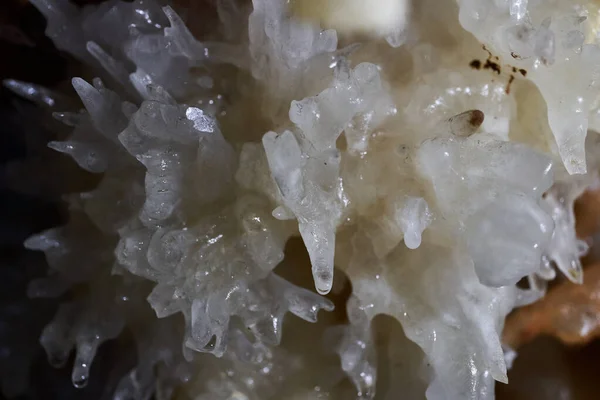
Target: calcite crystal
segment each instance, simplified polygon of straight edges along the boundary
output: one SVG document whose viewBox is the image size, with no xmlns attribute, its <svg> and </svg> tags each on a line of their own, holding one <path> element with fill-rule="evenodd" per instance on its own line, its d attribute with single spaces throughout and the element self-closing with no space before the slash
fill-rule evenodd
<svg viewBox="0 0 600 400">
<path fill-rule="evenodd" d="M 74 347 L 73 385 L 85 387 L 98 345 L 130 329 L 137 343 L 138 364 L 116 385 L 114 399 L 388 399 L 493 399 L 494 381 L 507 382 L 505 351 L 501 338 L 505 317 L 515 308 L 540 300 L 557 267 L 574 284 L 583 280 L 579 258 L 588 247 L 575 236 L 573 202 L 587 187 L 597 184 L 600 159 L 597 126 L 600 62 L 597 31 L 598 9 L 593 1 L 471 0 L 376 1 L 367 9 L 361 1 L 291 2 L 284 0 L 216 0 L 211 14 L 218 18 L 214 32 L 197 38 L 190 33 L 177 9 L 158 0 L 110 1 L 81 8 L 61 0 L 30 0 L 48 19 L 47 33 L 57 46 L 95 69 L 101 78 L 71 81 L 85 111 L 57 109 L 58 96 L 49 90 L 18 81 L 5 81 L 6 87 L 53 110 L 54 116 L 73 128 L 70 137 L 49 143 L 50 148 L 69 155 L 85 170 L 103 175 L 96 189 L 67 197 L 71 213 L 67 224 L 29 237 L 24 246 L 44 252 L 52 272 L 29 285 L 31 297 L 51 297 L 77 288 L 40 336 L 52 364 L 63 365 Z M 293 277 L 301 270 L 312 270 L 314 284 Z M 301 238 L 309 257 L 303 256 L 294 237 Z"/>
</svg>

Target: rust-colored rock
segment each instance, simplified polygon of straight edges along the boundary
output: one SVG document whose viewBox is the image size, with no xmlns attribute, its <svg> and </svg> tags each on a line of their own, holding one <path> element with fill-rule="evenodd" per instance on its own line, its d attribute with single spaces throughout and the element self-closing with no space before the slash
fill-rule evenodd
<svg viewBox="0 0 600 400">
<path fill-rule="evenodd" d="M 581 286 L 565 280 L 549 290 L 547 294 L 541 301 L 520 309 L 507 318 L 503 335 L 503 342 L 513 348 L 517 348 L 538 336 L 544 334 L 554 336 L 567 344 L 579 345 L 587 343 L 600 335 L 600 262 L 586 267 L 584 282 Z"/>
</svg>

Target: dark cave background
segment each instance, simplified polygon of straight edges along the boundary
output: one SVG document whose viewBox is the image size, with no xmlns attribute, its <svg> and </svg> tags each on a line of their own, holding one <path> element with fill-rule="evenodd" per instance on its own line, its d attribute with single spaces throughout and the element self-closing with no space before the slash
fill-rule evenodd
<svg viewBox="0 0 600 400">
<path fill-rule="evenodd" d="M 26 392 L 11 398 L 21 400 L 90 400 L 112 398 L 109 393 L 118 381 L 117 371 L 112 367 L 117 358 L 120 366 L 133 365 L 135 353 L 126 336 L 102 345 L 96 357 L 88 386 L 84 389 L 75 389 L 70 382 L 72 358 L 64 368 L 56 369 L 49 366 L 44 352 L 38 341 L 42 329 L 52 318 L 59 304 L 68 294 L 58 299 L 27 299 L 27 285 L 30 280 L 46 275 L 47 267 L 43 254 L 23 249 L 23 241 L 30 235 L 60 224 L 66 219 L 66 210 L 61 200 L 61 194 L 92 188 L 98 179 L 81 171 L 73 161 L 45 147 L 47 142 L 55 138 L 52 128 L 53 122 L 46 111 L 0 85 L 0 382 L 16 383 L 25 378 Z M 67 88 L 71 76 L 79 70 L 79 64 L 67 55 L 60 53 L 44 34 L 46 24 L 42 15 L 28 1 L 14 0 L 1 0 L 0 7 L 0 80 L 13 79 L 39 84 L 51 88 Z M 7 399 L 0 391 L 0 399 Z M 89 0 L 78 3 L 93 3 Z"/>
<path fill-rule="evenodd" d="M 64 368 L 56 369 L 49 366 L 45 354 L 38 341 L 41 330 L 52 318 L 61 299 L 27 299 L 27 284 L 31 279 L 46 275 L 47 266 L 42 253 L 24 250 L 22 243 L 30 235 L 60 224 L 67 217 L 61 194 L 93 188 L 97 178 L 80 170 L 72 160 L 47 148 L 46 143 L 55 138 L 52 119 L 40 107 L 15 95 L 4 87 L 0 88 L 0 382 L 14 383 L 27 378 L 25 393 L 10 398 L 21 400 L 91 400 L 112 398 L 111 393 L 122 374 L 134 363 L 135 353 L 128 333 L 101 346 L 94 361 L 88 386 L 84 389 L 74 389 L 70 379 L 72 359 Z M 513 369 L 509 373 L 511 385 L 496 384 L 498 399 L 549 399 L 595 400 L 600 398 L 600 383 L 596 377 L 600 368 L 600 340 L 582 348 L 569 348 L 550 338 L 541 338 L 522 348 Z M 70 77 L 89 74 L 74 59 L 58 51 L 44 34 L 45 20 L 37 10 L 25 0 L 1 0 L 0 8 L 0 80 L 15 79 L 38 84 L 68 93 Z M 79 0 L 79 4 L 99 2 L 101 0 Z M 564 388 L 569 388 L 569 397 L 563 397 Z M 8 398 L 0 393 L 0 400 Z"/>
</svg>

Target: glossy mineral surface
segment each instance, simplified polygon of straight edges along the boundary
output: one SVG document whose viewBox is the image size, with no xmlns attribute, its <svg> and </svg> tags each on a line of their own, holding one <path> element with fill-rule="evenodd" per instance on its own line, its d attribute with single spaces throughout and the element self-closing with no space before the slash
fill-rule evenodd
<svg viewBox="0 0 600 400">
<path fill-rule="evenodd" d="M 79 8 L 62 0 L 30 0 L 48 19 L 47 33 L 54 43 L 98 71 L 93 82 L 74 77 L 72 84 L 85 109 L 58 110 L 54 92 L 22 82 L 6 81 L 5 86 L 52 109 L 54 116 L 72 128 L 70 136 L 48 146 L 73 158 L 83 169 L 103 175 L 96 190 L 68 197 L 71 215 L 67 224 L 28 238 L 25 247 L 44 252 L 51 270 L 47 278 L 30 283 L 31 297 L 57 296 L 74 286 L 78 289 L 40 336 L 51 363 L 62 366 L 74 348 L 73 385 L 85 386 L 98 345 L 130 328 L 138 346 L 138 365 L 121 379 L 113 399 L 322 399 L 493 399 L 494 381 L 507 382 L 505 348 L 500 338 L 507 313 L 541 298 L 558 270 L 576 284 L 584 279 L 579 261 L 587 246 L 575 237 L 573 202 L 589 186 L 596 185 L 599 164 L 600 90 L 599 6 L 592 0 L 465 0 L 375 0 L 368 8 L 360 1 L 217 0 L 202 16 L 185 12 L 156 0 L 108 1 L 96 7 Z M 196 38 L 189 30 L 210 21 L 210 32 Z M 312 270 L 312 281 L 293 278 Z M 528 289 L 516 285 L 525 277 Z"/>
</svg>

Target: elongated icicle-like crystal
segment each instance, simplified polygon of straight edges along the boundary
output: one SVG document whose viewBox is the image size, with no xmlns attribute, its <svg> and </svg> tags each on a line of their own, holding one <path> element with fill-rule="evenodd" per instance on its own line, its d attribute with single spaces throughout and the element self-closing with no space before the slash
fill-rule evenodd
<svg viewBox="0 0 600 400">
<path fill-rule="evenodd" d="M 51 271 L 28 284 L 28 295 L 37 299 L 64 295 L 66 299 L 39 338 L 52 364 L 60 367 L 73 357 L 72 382 L 78 388 L 95 379 L 95 357 L 104 343 L 125 332 L 136 343 L 130 358 L 114 361 L 115 399 L 348 399 L 494 399 L 494 381 L 507 382 L 507 350 L 501 340 L 505 318 L 513 309 L 539 300 L 559 270 L 576 284 L 585 279 L 579 258 L 588 248 L 585 240 L 576 236 L 573 203 L 586 189 L 597 189 L 600 168 L 599 99 L 598 5 L 591 0 L 571 1 L 402 0 L 350 1 L 273 0 L 190 2 L 188 11 L 156 0 L 109 0 L 83 8 L 59 0 L 31 0 L 48 20 L 47 33 L 58 47 L 86 63 L 101 79 L 72 78 L 73 100 L 36 84 L 7 79 L 4 85 L 65 123 L 47 145 L 62 155 L 32 146 L 33 158 L 7 167 L 7 181 L 32 185 L 50 175 L 50 183 L 32 192 L 40 193 L 72 178 L 49 167 L 47 154 L 70 158 L 95 177 L 96 186 L 64 196 L 69 211 L 61 226 L 34 233 L 23 243 L 28 250 L 43 252 Z M 15 360 L 2 343 L 17 336 L 10 330 L 0 329 L 0 359 Z M 19 307 L 0 307 L 0 316 L 12 318 Z M 23 141 L 29 146 L 33 136 L 28 128 Z M 531 288 L 516 285 L 525 278 Z"/>
</svg>

